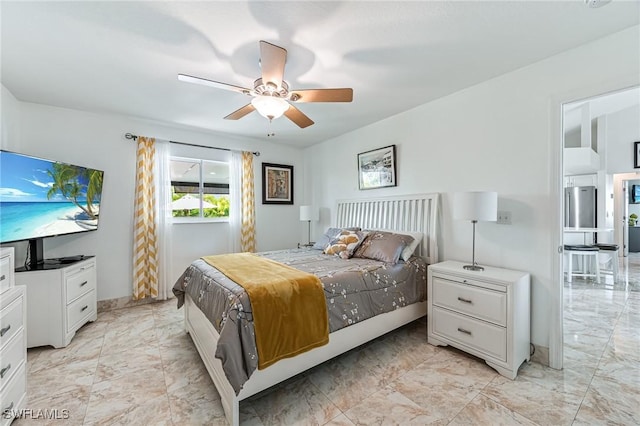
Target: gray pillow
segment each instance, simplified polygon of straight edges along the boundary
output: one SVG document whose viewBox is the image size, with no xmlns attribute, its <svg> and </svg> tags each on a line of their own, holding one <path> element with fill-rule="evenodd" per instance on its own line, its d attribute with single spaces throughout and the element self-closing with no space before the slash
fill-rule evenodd
<svg viewBox="0 0 640 426">
<path fill-rule="evenodd" d="M 329 227 L 325 232 L 312 247 L 314 249 L 324 250 L 329 243 L 338 236 L 343 229 L 353 231 L 359 231 L 362 229 L 359 227 L 337 228 Z"/>
<path fill-rule="evenodd" d="M 372 231 L 357 249 L 353 252 L 353 257 L 360 258 L 367 258 L 388 263 L 397 263 L 403 251 L 414 239 L 412 236 L 380 231 Z"/>
</svg>

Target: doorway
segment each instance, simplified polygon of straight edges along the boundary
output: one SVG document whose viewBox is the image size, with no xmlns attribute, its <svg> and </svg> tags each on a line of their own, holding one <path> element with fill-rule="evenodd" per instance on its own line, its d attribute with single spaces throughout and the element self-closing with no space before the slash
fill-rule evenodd
<svg viewBox="0 0 640 426">
<path fill-rule="evenodd" d="M 622 241 L 621 257 L 628 257 L 630 253 L 640 253 L 640 220 L 640 198 L 634 193 L 640 193 L 640 172 L 634 173 L 626 173 L 614 175 L 614 186 L 615 216 L 620 219 L 615 223 L 618 225 L 615 230 L 618 241 Z"/>
<path fill-rule="evenodd" d="M 633 166 L 633 141 L 640 141 L 640 87 L 634 87 L 562 104 L 562 195 L 567 187 L 595 187 L 597 191 L 596 200 L 593 206 L 595 213 L 591 228 L 582 233 L 561 232 L 563 244 L 575 244 L 592 245 L 596 243 L 616 244 L 619 249 L 611 259 L 610 268 L 613 269 L 613 262 L 617 262 L 620 271 L 617 278 L 613 274 L 600 277 L 600 283 L 595 277 L 579 277 L 568 284 L 564 261 L 560 263 L 562 290 L 561 302 L 563 307 L 562 321 L 561 354 L 555 358 L 562 368 L 565 359 L 587 354 L 599 344 L 607 344 L 589 335 L 590 331 L 576 314 L 571 297 L 575 294 L 586 295 L 600 291 L 629 291 L 629 277 L 640 272 L 640 267 L 637 261 L 630 262 L 623 256 L 629 246 L 625 226 L 628 216 L 625 201 L 628 195 L 628 181 L 640 178 Z M 566 203 L 563 196 L 559 203 L 563 225 Z M 634 291 L 638 291 L 637 284 L 631 283 Z"/>
</svg>

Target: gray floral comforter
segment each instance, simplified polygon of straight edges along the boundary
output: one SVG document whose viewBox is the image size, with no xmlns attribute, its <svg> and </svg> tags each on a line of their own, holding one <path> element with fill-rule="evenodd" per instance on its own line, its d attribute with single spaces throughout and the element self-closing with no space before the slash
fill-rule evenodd
<svg viewBox="0 0 640 426">
<path fill-rule="evenodd" d="M 318 276 L 323 284 L 327 302 L 330 331 L 335 331 L 377 315 L 426 299 L 426 283 L 427 277 L 426 264 L 421 258 L 413 257 L 408 261 L 395 264 L 388 264 L 373 260 L 356 258 L 344 260 L 336 256 L 326 255 L 318 250 L 304 248 L 258 253 L 260 255 Z M 178 309 L 184 302 L 184 294 L 188 293 L 199 308 L 208 318 L 220 335 L 215 356 L 221 360 L 226 375 L 237 395 L 258 364 L 250 300 L 244 289 L 200 258 L 189 266 L 175 284 L 172 290 L 178 299 Z"/>
</svg>

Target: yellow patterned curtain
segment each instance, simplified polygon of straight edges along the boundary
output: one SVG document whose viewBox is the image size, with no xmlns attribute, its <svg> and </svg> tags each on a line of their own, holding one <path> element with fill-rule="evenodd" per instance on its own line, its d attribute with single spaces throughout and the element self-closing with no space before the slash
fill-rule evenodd
<svg viewBox="0 0 640 426">
<path fill-rule="evenodd" d="M 242 201 L 241 216 L 241 251 L 246 252 L 256 252 L 255 233 L 255 208 L 254 185 L 253 160 L 253 152 L 242 151 L 242 171 L 241 194 Z"/>
<path fill-rule="evenodd" d="M 158 296 L 158 284 L 157 261 L 158 252 L 156 222 L 154 171 L 155 157 L 155 138 L 138 137 L 136 187 L 134 206 L 134 234 L 133 267 L 133 299 L 136 300 Z"/>
</svg>

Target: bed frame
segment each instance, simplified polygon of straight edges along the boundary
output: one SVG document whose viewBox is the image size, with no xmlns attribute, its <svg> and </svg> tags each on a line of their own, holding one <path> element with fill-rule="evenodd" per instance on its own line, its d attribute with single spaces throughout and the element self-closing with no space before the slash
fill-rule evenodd
<svg viewBox="0 0 640 426">
<path fill-rule="evenodd" d="M 219 335 L 213 326 L 188 295 L 185 296 L 185 326 L 193 341 L 220 395 L 225 414 L 229 423 L 235 426 L 239 424 L 239 402 L 291 377 L 425 315 L 427 311 L 426 302 L 416 303 L 391 312 L 379 315 L 331 333 L 328 344 L 291 358 L 283 360 L 263 370 L 255 370 L 238 395 L 234 392 L 223 371 L 221 362 L 214 356 Z M 419 247 L 421 256 L 430 264 L 438 262 L 437 225 L 439 194 L 435 193 L 367 199 L 339 200 L 337 204 L 335 227 L 360 226 L 364 229 L 389 229 L 399 231 L 424 232 L 423 241 Z"/>
</svg>

